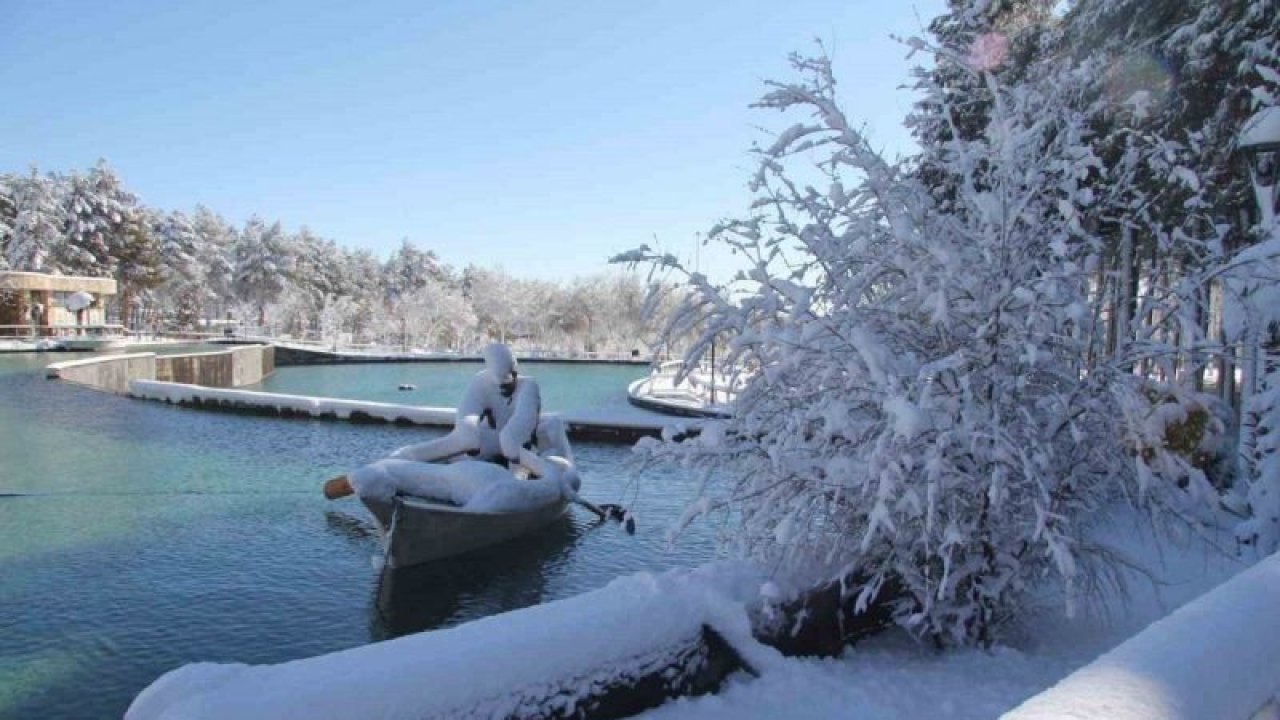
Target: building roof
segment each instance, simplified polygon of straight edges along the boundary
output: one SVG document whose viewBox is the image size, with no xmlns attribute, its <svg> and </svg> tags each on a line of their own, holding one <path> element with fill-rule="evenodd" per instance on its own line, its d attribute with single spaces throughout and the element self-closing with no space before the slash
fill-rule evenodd
<svg viewBox="0 0 1280 720">
<path fill-rule="evenodd" d="M 99 295 L 117 295 L 117 284 L 114 278 L 58 275 L 30 272 L 0 271 L 0 289 L 38 291 L 70 292 L 83 291 Z"/>
</svg>

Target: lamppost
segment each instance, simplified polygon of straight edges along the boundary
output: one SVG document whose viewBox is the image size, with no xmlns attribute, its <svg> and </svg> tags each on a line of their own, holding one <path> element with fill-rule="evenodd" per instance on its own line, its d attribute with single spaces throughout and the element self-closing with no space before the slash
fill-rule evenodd
<svg viewBox="0 0 1280 720">
<path fill-rule="evenodd" d="M 1261 110 L 1248 120 L 1243 127 L 1237 144 L 1238 150 L 1245 156 L 1248 163 L 1253 188 L 1260 212 L 1260 226 L 1266 231 L 1270 231 L 1275 222 L 1280 202 L 1280 107 L 1273 106 Z"/>
<path fill-rule="evenodd" d="M 1272 106 L 1257 112 L 1243 126 L 1236 146 L 1248 163 L 1251 181 L 1259 211 L 1259 224 L 1265 242 L 1278 231 L 1276 224 L 1280 195 L 1280 107 Z M 1241 405 L 1244 415 L 1248 418 L 1250 401 L 1260 389 L 1262 373 L 1266 371 L 1262 361 L 1262 346 L 1269 340 L 1270 328 L 1252 321 L 1247 325 L 1245 349 L 1247 361 L 1245 380 L 1241 395 Z M 1249 431 L 1249 437 L 1242 437 L 1245 446 L 1250 447 L 1255 439 Z M 1242 426 L 1242 436 L 1247 433 Z"/>
</svg>

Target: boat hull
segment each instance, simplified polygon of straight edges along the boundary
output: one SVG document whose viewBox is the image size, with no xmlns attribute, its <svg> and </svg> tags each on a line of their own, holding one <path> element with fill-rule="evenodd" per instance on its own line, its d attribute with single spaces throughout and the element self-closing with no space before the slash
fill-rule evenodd
<svg viewBox="0 0 1280 720">
<path fill-rule="evenodd" d="M 387 563 L 392 567 L 401 568 L 462 554 L 510 540 L 547 526 L 564 515 L 568 502 L 561 500 L 522 512 L 472 512 L 453 506 L 411 496 L 397 496 L 392 502 L 370 499 L 361 499 L 377 521 L 386 553 Z"/>
</svg>

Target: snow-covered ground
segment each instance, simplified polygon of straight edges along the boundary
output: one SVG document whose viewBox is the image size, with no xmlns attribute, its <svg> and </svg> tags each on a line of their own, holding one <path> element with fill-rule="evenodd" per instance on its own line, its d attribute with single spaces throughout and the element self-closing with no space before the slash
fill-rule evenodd
<svg viewBox="0 0 1280 720">
<path fill-rule="evenodd" d="M 898 631 L 890 631 L 861 644 L 834 660 L 792 659 L 769 668 L 758 678 L 735 676 L 718 695 L 680 699 L 640 716 L 648 720 L 748 720 L 753 718 L 893 720 L 924 718 L 990 719 L 1001 716 L 1161 618 L 1239 572 L 1247 564 L 1212 550 L 1203 541 L 1191 539 L 1174 545 L 1157 543 L 1126 514 L 1114 523 L 1111 540 L 1154 572 L 1151 579 L 1129 574 L 1127 608 L 1069 619 L 1058 609 L 1047 607 L 1034 612 L 1012 642 L 989 651 L 972 650 L 937 652 Z M 1264 626 L 1258 630 L 1274 644 L 1280 644 L 1280 628 Z M 1114 593 L 1109 599 L 1118 606 L 1122 599 Z"/>
</svg>

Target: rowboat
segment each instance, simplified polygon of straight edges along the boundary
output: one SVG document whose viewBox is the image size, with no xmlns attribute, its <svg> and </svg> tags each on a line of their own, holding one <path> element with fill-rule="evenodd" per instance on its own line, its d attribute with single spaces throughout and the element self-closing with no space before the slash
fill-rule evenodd
<svg viewBox="0 0 1280 720">
<path fill-rule="evenodd" d="M 462 554 L 514 539 L 548 526 L 564 515 L 569 501 L 562 497 L 532 508 L 508 512 L 474 511 L 429 498 L 406 495 L 396 495 L 389 500 L 372 497 L 360 498 L 376 521 L 384 548 L 386 562 L 389 567 L 401 568 Z"/>
<path fill-rule="evenodd" d="M 383 546 L 386 563 L 392 567 L 407 567 L 488 547 L 538 530 L 563 516 L 570 501 L 591 506 L 576 495 L 579 479 L 571 464 L 559 456 L 541 463 L 545 475 L 538 477 L 518 477 L 506 467 L 488 462 L 465 460 L 453 463 L 428 463 L 388 457 L 326 482 L 323 492 L 330 500 L 356 494 L 374 518 Z"/>
</svg>

